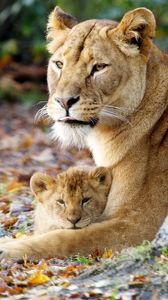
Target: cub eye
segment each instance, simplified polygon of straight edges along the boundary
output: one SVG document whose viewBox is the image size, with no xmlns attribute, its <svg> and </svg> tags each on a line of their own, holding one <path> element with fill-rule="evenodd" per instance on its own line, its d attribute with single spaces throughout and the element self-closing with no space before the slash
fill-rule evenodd
<svg viewBox="0 0 168 300">
<path fill-rule="evenodd" d="M 63 62 L 59 61 L 53 61 L 57 67 L 57 68 L 62 69 L 63 65 Z"/>
<path fill-rule="evenodd" d="M 65 206 L 65 203 L 62 199 L 58 199 L 57 202 L 59 204 L 62 206 Z"/>
<path fill-rule="evenodd" d="M 94 74 L 95 73 L 102 70 L 109 65 L 106 64 L 104 63 L 100 64 L 95 64 L 93 67 L 90 75 L 93 76 Z"/>
<path fill-rule="evenodd" d="M 84 197 L 82 200 L 82 205 L 83 205 L 89 202 L 91 198 L 89 197 Z"/>
</svg>

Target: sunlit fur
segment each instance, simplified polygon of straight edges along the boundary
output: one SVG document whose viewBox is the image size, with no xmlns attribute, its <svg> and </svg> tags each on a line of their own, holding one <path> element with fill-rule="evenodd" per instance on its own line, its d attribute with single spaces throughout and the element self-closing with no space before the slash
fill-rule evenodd
<svg viewBox="0 0 168 300">
<path fill-rule="evenodd" d="M 100 221 L 78 230 L 60 229 L 31 238 L 25 242 L 15 242 L 1 245 L 0 250 L 3 250 L 1 257 L 22 257 L 25 252 L 28 256 L 41 257 L 48 257 L 60 255 L 71 255 L 79 253 L 86 255 L 97 249 L 102 250 L 109 247 L 114 251 L 139 244 L 144 240 L 152 240 L 168 213 L 168 56 L 153 44 L 152 39 L 155 33 L 155 19 L 153 13 L 149 10 L 142 7 L 126 13 L 119 24 L 111 21 L 94 20 L 78 23 L 57 7 L 49 17 L 48 26 L 48 49 L 51 54 L 48 70 L 49 97 L 47 111 L 50 117 L 55 121 L 54 134 L 65 145 L 74 144 L 79 147 L 88 146 L 92 152 L 96 165 L 110 167 L 113 175 L 112 185 L 105 210 Z M 72 117 L 89 122 L 91 118 L 98 119 L 97 125 L 93 126 L 65 124 L 57 120 L 66 115 L 64 110 L 56 101 L 57 97 L 63 98 L 80 96 L 80 100 L 70 108 L 69 112 Z M 54 60 L 63 61 L 63 69 L 57 69 Z M 93 68 L 95 64 L 99 65 L 98 71 L 93 74 Z M 101 63 L 105 66 L 101 69 Z"/>
<path fill-rule="evenodd" d="M 39 234 L 50 231 L 54 229 L 64 228 L 69 229 L 74 228 L 74 225 L 68 220 L 74 218 L 80 219 L 75 225 L 75 229 L 83 228 L 98 220 L 105 208 L 109 191 L 111 186 L 111 176 L 110 172 L 107 168 L 99 167 L 90 169 L 91 170 L 76 168 L 71 168 L 54 178 L 48 175 L 40 173 L 35 173 L 31 179 L 31 187 L 36 199 L 35 220 L 35 234 Z M 82 204 L 82 200 L 85 198 L 89 198 L 89 202 Z M 63 200 L 65 204 L 60 204 L 58 200 Z M 102 176 L 105 178 L 101 181 Z"/>
<path fill-rule="evenodd" d="M 48 72 L 49 97 L 47 109 L 48 114 L 55 122 L 53 129 L 53 135 L 64 145 L 75 145 L 78 147 L 86 147 L 87 143 L 86 139 L 92 130 L 91 126 L 86 126 L 75 124 L 67 124 L 58 120 L 66 115 L 65 109 L 61 107 L 56 98 L 64 98 L 80 96 L 80 100 L 69 109 L 70 116 L 82 121 L 89 121 L 93 119 L 99 119 L 97 128 L 101 128 L 104 124 L 108 123 L 112 127 L 119 123 L 129 123 L 129 116 L 138 106 L 144 95 L 145 87 L 146 65 L 146 61 L 145 57 L 136 55 L 134 58 L 134 64 L 132 64 L 132 56 L 125 60 L 125 56 L 116 45 L 115 38 L 117 22 L 103 21 L 93 20 L 78 24 L 66 35 L 64 44 L 60 47 L 55 46 L 54 52 L 49 61 Z M 106 63 L 108 66 L 91 76 L 92 67 L 97 63 Z M 59 69 L 56 65 L 56 61 L 63 61 L 63 68 Z M 141 71 L 141 77 L 138 76 Z"/>
</svg>

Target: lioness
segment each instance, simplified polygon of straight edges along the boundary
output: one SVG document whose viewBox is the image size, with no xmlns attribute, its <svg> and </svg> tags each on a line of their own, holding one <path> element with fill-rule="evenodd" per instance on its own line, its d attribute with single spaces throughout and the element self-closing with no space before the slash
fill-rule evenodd
<svg viewBox="0 0 168 300">
<path fill-rule="evenodd" d="M 64 228 L 65 229 L 78 229 L 83 228 L 96 221 L 99 219 L 105 208 L 107 201 L 108 194 L 110 190 L 112 180 L 111 179 L 111 172 L 107 168 L 99 167 L 89 170 L 81 169 L 73 167 L 55 177 L 50 176 L 42 173 L 35 173 L 32 177 L 30 183 L 32 192 L 35 196 L 36 202 L 34 224 L 35 229 L 34 232 L 37 235 L 56 229 Z"/>
<path fill-rule="evenodd" d="M 168 56 L 156 47 L 151 40 L 155 34 L 155 19 L 153 13 L 145 8 L 139 8 L 126 13 L 119 24 L 109 20 L 91 20 L 79 23 L 72 17 L 57 7 L 50 15 L 48 23 L 48 49 L 52 55 L 49 61 L 48 72 L 49 97 L 47 109 L 49 116 L 55 121 L 54 134 L 64 145 L 75 145 L 79 147 L 88 147 L 92 152 L 96 164 L 113 168 L 113 181 L 106 208 L 104 212 L 104 221 L 90 225 L 85 228 L 78 230 L 61 229 L 43 234 L 24 241 L 9 243 L 0 247 L 2 257 L 22 257 L 25 252 L 28 256 L 47 257 L 58 255 L 87 254 L 96 248 L 102 249 L 110 247 L 113 251 L 138 244 L 145 240 L 152 240 L 168 212 L 168 71 Z"/>
</svg>

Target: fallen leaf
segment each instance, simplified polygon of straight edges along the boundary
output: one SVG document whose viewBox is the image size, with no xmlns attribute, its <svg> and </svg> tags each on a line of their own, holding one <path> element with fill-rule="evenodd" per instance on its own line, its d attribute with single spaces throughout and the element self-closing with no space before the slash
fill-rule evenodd
<svg viewBox="0 0 168 300">
<path fill-rule="evenodd" d="M 47 270 L 48 266 L 45 260 L 43 259 L 41 260 L 40 260 L 37 266 L 38 269 L 41 270 Z"/>
<path fill-rule="evenodd" d="M 37 161 L 40 162 L 46 162 L 54 159 L 54 157 L 52 153 L 52 150 L 49 148 L 46 149 L 42 151 L 42 152 L 37 155 L 33 155 L 32 158 Z"/>
<path fill-rule="evenodd" d="M 24 137 L 21 142 L 19 146 L 20 148 L 20 149 L 24 150 L 29 148 L 33 143 L 33 141 L 32 136 L 28 135 Z"/>
<path fill-rule="evenodd" d="M 17 217 L 13 217 L 11 218 L 2 220 L 1 223 L 5 228 L 6 229 L 7 229 L 16 223 L 18 219 Z"/>
<path fill-rule="evenodd" d="M 15 238 L 17 238 L 17 239 L 21 237 L 23 238 L 21 239 L 26 238 L 28 237 L 24 234 L 24 232 L 23 231 L 19 231 L 15 234 Z"/>
<path fill-rule="evenodd" d="M 1 211 L 6 214 L 7 213 L 9 212 L 10 208 L 9 204 L 7 203 L 2 202 L 1 204 L 0 202 L 0 211 Z"/>
<path fill-rule="evenodd" d="M 128 284 L 129 287 L 132 288 L 136 288 L 140 287 L 138 288 L 145 286 L 143 285 L 149 283 L 149 278 L 146 276 L 142 274 L 143 275 L 139 274 L 136 274 L 138 275 L 131 275 L 130 277 L 131 281 Z"/>
<path fill-rule="evenodd" d="M 107 250 L 105 250 L 102 256 L 103 260 L 104 259 L 112 258 L 113 257 L 113 253 L 111 249 Z"/>
<path fill-rule="evenodd" d="M 7 192 L 12 193 L 18 192 L 21 188 L 25 186 L 25 183 L 23 182 L 12 181 L 12 182 L 8 184 L 7 189 L 6 187 Z"/>
<path fill-rule="evenodd" d="M 25 288 L 16 286 L 12 287 L 8 287 L 7 292 L 11 295 L 17 295 L 25 292 Z"/>
<path fill-rule="evenodd" d="M 131 275 L 130 277 L 131 281 L 141 282 L 145 283 L 150 281 L 149 280 L 148 277 L 142 274 L 139 274 L 135 275 Z"/>
<path fill-rule="evenodd" d="M 44 273 L 40 270 L 38 270 L 29 277 L 28 280 L 29 285 L 38 285 L 46 283 L 50 281 L 50 279 L 47 275 L 43 274 Z"/>
<path fill-rule="evenodd" d="M 74 277 L 75 277 L 79 274 L 78 273 L 85 269 L 85 266 L 81 265 L 77 265 L 79 266 L 69 266 L 65 268 L 65 269 L 61 274 L 61 278 Z"/>
</svg>

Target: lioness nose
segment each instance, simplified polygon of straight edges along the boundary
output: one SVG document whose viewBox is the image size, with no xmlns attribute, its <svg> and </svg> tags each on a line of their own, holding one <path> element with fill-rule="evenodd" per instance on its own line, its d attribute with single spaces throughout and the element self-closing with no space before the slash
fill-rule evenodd
<svg viewBox="0 0 168 300">
<path fill-rule="evenodd" d="M 56 98 L 56 100 L 61 106 L 62 107 L 66 110 L 67 110 L 73 105 L 77 102 L 78 102 L 80 98 L 78 95 L 77 97 L 67 98 Z"/>
<path fill-rule="evenodd" d="M 69 217 L 66 219 L 74 225 L 79 221 L 80 221 L 81 217 L 76 217 L 70 216 L 72 217 Z"/>
</svg>

